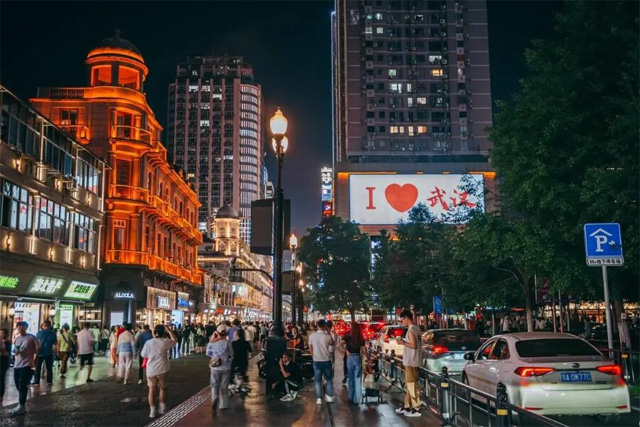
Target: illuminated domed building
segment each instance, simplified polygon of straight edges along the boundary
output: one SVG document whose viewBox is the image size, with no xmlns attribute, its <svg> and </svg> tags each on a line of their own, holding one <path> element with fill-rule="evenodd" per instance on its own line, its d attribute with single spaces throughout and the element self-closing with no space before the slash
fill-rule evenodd
<svg viewBox="0 0 640 427">
<path fill-rule="evenodd" d="M 85 61 L 88 79 L 88 87 L 40 88 L 32 104 L 52 121 L 73 136 L 97 156 L 106 159 L 109 166 L 104 182 L 106 197 L 101 257 L 104 311 L 86 316 L 101 316 L 103 322 L 111 325 L 129 321 L 152 324 L 173 321 L 180 324 L 192 316 L 203 285 L 203 274 L 197 263 L 197 249 L 202 241 L 202 235 L 197 229 L 197 220 L 200 203 L 191 185 L 167 162 L 167 152 L 161 141 L 162 128 L 146 99 L 144 83 L 149 71 L 139 49 L 117 33 L 112 37 L 106 38 L 89 52 Z"/>
</svg>

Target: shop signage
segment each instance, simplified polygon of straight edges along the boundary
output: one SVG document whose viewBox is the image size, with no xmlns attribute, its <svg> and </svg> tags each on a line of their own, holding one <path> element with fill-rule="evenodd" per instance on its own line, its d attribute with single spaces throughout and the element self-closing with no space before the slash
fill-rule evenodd
<svg viewBox="0 0 640 427">
<path fill-rule="evenodd" d="M 116 292 L 114 295 L 114 299 L 127 299 L 131 300 L 135 299 L 135 296 L 133 292 Z"/>
<path fill-rule="evenodd" d="M 61 288 L 64 282 L 64 280 L 60 278 L 52 277 L 48 276 L 36 275 L 26 293 L 48 294 L 46 295 L 56 294 Z"/>
<path fill-rule="evenodd" d="M 188 310 L 190 305 L 189 302 L 189 296 L 187 293 L 177 292 L 178 296 L 177 301 L 178 309 Z"/>
<path fill-rule="evenodd" d="M 0 288 L 3 288 L 14 289 L 17 287 L 19 280 L 17 277 L 6 276 L 4 275 L 0 275 Z"/>
<path fill-rule="evenodd" d="M 68 324 L 69 325 L 73 325 L 73 316 L 74 306 L 71 304 L 60 304 L 58 310 L 60 317 L 59 321 L 60 325 Z"/>
<path fill-rule="evenodd" d="M 84 300 L 90 300 L 94 293 L 97 288 L 97 285 L 78 281 L 72 281 L 71 284 L 63 297 Z"/>
<path fill-rule="evenodd" d="M 160 308 L 170 309 L 171 308 L 169 299 L 168 297 L 158 296 L 157 299 L 157 307 Z"/>
</svg>

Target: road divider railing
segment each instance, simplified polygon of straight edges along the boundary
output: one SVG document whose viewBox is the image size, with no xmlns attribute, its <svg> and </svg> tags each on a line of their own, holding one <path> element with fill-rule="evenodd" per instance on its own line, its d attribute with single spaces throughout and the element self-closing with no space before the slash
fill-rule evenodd
<svg viewBox="0 0 640 427">
<path fill-rule="evenodd" d="M 506 388 L 502 383 L 498 386 L 496 395 L 492 395 L 451 378 L 445 366 L 440 373 L 433 372 L 421 367 L 419 371 L 419 384 L 421 392 L 422 404 L 442 421 L 442 426 L 458 426 L 462 427 L 485 426 L 491 427 L 524 426 L 535 426 L 566 427 L 566 425 L 557 421 L 509 403 L 509 399 Z M 405 371 L 401 359 L 396 357 L 394 353 L 388 354 L 377 351 L 371 347 L 367 349 L 368 357 L 377 357 L 381 378 L 390 383 L 391 386 L 403 390 L 405 385 Z"/>
</svg>

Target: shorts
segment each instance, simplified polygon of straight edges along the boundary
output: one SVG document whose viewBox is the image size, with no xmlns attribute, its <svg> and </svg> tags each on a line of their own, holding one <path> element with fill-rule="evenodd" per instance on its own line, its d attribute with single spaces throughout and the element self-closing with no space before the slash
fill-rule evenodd
<svg viewBox="0 0 640 427">
<path fill-rule="evenodd" d="M 93 365 L 93 358 L 94 354 L 92 353 L 88 354 L 85 354 L 79 355 L 80 359 L 80 365 L 81 367 L 85 366 L 85 364 L 90 366 Z"/>
<path fill-rule="evenodd" d="M 166 383 L 167 373 L 162 373 L 164 374 L 154 375 L 156 376 L 147 377 L 147 382 L 149 387 L 156 387 L 156 386 L 162 389 L 164 389 L 167 387 Z"/>
</svg>

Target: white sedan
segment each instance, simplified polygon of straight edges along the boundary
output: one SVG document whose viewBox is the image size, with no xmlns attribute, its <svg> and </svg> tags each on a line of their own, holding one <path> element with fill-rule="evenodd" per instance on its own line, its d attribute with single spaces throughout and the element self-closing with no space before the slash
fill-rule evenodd
<svg viewBox="0 0 640 427">
<path fill-rule="evenodd" d="M 556 333 L 535 332 L 531 333 L 518 333 L 494 336 L 475 352 L 464 354 L 469 363 L 463 369 L 462 382 L 495 396 L 498 384 L 505 384 L 510 403 L 542 415 L 616 415 L 630 412 L 630 399 L 627 387 L 621 376 L 621 367 L 610 361 L 588 342 L 573 335 Z"/>
</svg>

